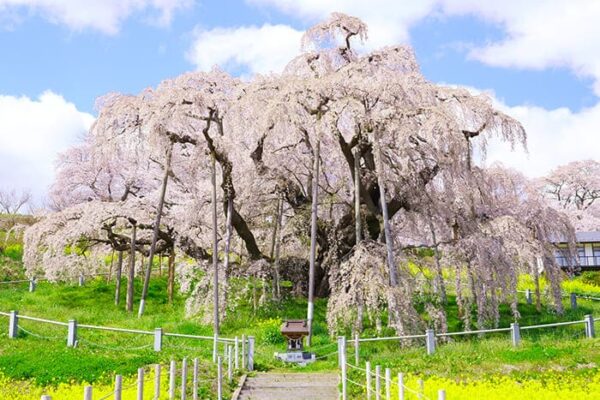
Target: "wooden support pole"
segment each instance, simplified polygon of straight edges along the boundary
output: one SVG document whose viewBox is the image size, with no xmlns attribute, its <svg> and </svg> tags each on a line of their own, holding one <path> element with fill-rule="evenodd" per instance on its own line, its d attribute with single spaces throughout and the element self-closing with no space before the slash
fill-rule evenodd
<svg viewBox="0 0 600 400">
<path fill-rule="evenodd" d="M 360 346 L 359 335 L 357 332 L 355 335 L 354 343 L 355 361 L 355 365 L 358 366 L 359 364 L 359 354 Z"/>
<path fill-rule="evenodd" d="M 119 305 L 120 301 L 121 287 L 121 278 L 122 274 L 123 258 L 123 252 L 119 250 L 118 255 L 117 268 L 116 272 L 115 281 L 115 305 Z"/>
<path fill-rule="evenodd" d="M 575 293 L 570 293 L 570 301 L 572 311 L 577 309 L 577 297 Z"/>
<path fill-rule="evenodd" d="M 362 239 L 361 236 L 361 226 L 360 203 L 360 155 L 359 146 L 356 146 L 354 153 L 354 195 L 355 229 L 355 233 L 356 237 L 355 244 L 359 244 Z"/>
<path fill-rule="evenodd" d="M 214 334 L 218 335 L 220 327 L 219 312 L 219 293 L 218 260 L 218 237 L 217 214 L 216 170 L 215 157 L 214 152 L 211 157 L 211 177 L 212 197 L 211 201 L 212 219 L 212 249 L 213 279 L 213 324 Z"/>
<path fill-rule="evenodd" d="M 126 310 L 129 312 L 133 311 L 134 282 L 135 276 L 135 252 L 136 244 L 137 222 L 131 219 L 132 227 L 132 232 L 130 248 L 129 263 L 129 267 L 127 284 L 126 303 Z"/>
<path fill-rule="evenodd" d="M 308 302 L 307 317 L 308 332 L 307 341 L 307 346 L 311 346 L 312 340 L 312 329 L 314 313 L 314 296 L 316 256 L 317 236 L 318 210 L 319 177 L 320 159 L 320 137 L 318 136 L 315 146 L 315 150 L 313 164 L 312 197 L 311 214 L 311 240 L 309 262 Z"/>
<path fill-rule="evenodd" d="M 213 351 L 212 356 L 214 364 L 215 363 L 217 362 L 218 350 L 218 335 L 219 334 L 215 333 L 213 335 Z"/>
</svg>

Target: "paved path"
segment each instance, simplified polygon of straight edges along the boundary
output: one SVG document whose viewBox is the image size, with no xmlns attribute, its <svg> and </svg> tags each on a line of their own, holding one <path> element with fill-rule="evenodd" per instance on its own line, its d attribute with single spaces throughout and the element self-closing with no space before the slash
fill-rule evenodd
<svg viewBox="0 0 600 400">
<path fill-rule="evenodd" d="M 338 400 L 338 386 L 339 380 L 337 374 L 333 373 L 260 373 L 253 377 L 248 377 L 245 382 L 238 398 L 240 400 Z"/>
</svg>

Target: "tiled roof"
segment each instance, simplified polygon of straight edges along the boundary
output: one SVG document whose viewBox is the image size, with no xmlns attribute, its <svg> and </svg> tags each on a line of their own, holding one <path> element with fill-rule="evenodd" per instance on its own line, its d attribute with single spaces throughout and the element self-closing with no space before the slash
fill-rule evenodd
<svg viewBox="0 0 600 400">
<path fill-rule="evenodd" d="M 577 242 L 581 243 L 584 242 L 600 242 L 600 231 L 592 231 L 588 232 L 577 232 L 576 234 Z"/>
<path fill-rule="evenodd" d="M 308 334 L 307 320 L 288 320 L 283 323 L 281 330 L 282 334 Z"/>
<path fill-rule="evenodd" d="M 586 232 L 576 232 L 576 239 L 577 243 L 588 243 L 592 242 L 596 243 L 600 243 L 600 231 L 588 231 Z M 560 238 L 560 239 L 552 242 L 556 243 L 564 243 L 566 242 L 564 238 Z"/>
</svg>

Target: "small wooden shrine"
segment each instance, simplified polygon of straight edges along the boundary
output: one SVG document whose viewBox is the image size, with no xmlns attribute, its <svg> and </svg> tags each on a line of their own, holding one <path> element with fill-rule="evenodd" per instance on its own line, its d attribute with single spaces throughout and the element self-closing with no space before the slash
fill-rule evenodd
<svg viewBox="0 0 600 400">
<path fill-rule="evenodd" d="M 313 353 L 303 352 L 303 338 L 309 334 L 307 322 L 306 320 L 285 320 L 281 328 L 281 333 L 287 340 L 287 353 L 275 353 L 275 356 L 285 362 L 294 362 L 303 365 L 315 361 L 315 356 Z"/>
</svg>

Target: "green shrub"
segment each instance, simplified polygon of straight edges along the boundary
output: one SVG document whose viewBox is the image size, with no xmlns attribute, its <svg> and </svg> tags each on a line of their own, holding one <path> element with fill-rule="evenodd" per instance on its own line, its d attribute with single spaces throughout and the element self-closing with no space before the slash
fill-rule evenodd
<svg viewBox="0 0 600 400">
<path fill-rule="evenodd" d="M 592 271 L 586 271 L 581 274 L 581 279 L 584 283 L 592 285 L 600 286 L 600 272 Z"/>
<path fill-rule="evenodd" d="M 21 261 L 23 256 L 23 246 L 20 244 L 14 244 L 6 247 L 3 251 L 3 255 L 13 260 L 14 261 Z"/>
<path fill-rule="evenodd" d="M 281 332 L 281 327 L 282 323 L 281 319 L 268 319 L 259 323 L 259 340 L 266 343 L 271 344 L 278 344 L 283 342 L 284 338 Z"/>
</svg>

